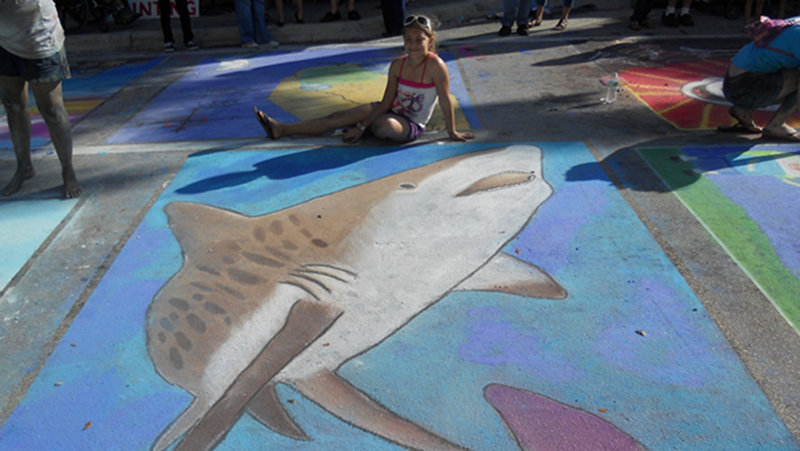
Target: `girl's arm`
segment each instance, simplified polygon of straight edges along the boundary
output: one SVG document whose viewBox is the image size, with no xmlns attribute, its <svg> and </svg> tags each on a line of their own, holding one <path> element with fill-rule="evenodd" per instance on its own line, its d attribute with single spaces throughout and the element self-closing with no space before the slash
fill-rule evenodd
<svg viewBox="0 0 800 451">
<path fill-rule="evenodd" d="M 343 138 L 344 142 L 352 143 L 358 141 L 364 132 L 371 124 L 376 119 L 389 111 L 396 96 L 399 76 L 400 59 L 395 59 L 390 65 L 387 83 L 381 102 L 375 107 L 364 121 L 355 125 L 344 133 Z"/>
<path fill-rule="evenodd" d="M 436 55 L 432 62 L 436 62 L 432 67 L 432 77 L 437 91 L 439 104 L 443 112 L 448 133 L 451 139 L 458 141 L 464 141 L 475 138 L 471 132 L 460 132 L 456 130 L 454 108 L 450 98 L 449 85 L 449 73 L 443 60 Z"/>
</svg>

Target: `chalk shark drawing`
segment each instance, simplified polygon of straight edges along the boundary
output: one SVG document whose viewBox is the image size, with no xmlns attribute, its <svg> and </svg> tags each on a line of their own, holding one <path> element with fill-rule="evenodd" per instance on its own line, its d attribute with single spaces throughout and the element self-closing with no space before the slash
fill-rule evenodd
<svg viewBox="0 0 800 451">
<path fill-rule="evenodd" d="M 453 157 L 337 192 L 274 213 L 253 217 L 206 205 L 174 201 L 165 208 L 171 228 L 184 252 L 183 266 L 156 295 L 147 312 L 147 347 L 158 372 L 168 381 L 190 392 L 195 399 L 158 437 L 152 448 L 162 450 L 181 438 L 175 449 L 210 449 L 220 442 L 245 410 L 270 429 L 296 439 L 311 440 L 283 408 L 275 392 L 276 383 L 286 383 L 339 418 L 400 445 L 420 449 L 444 449 L 461 447 L 386 409 L 335 373 L 345 362 L 379 344 L 428 307 L 455 290 L 492 290 L 532 297 L 565 299 L 566 290 L 540 269 L 500 251 L 527 224 L 541 204 L 553 193 L 542 177 L 542 154 L 538 146 L 516 145 Z"/>
</svg>

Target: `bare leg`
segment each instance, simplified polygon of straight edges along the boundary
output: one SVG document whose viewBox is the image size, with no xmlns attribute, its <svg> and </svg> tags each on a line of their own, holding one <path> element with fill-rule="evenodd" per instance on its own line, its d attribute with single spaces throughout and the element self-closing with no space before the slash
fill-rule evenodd
<svg viewBox="0 0 800 451">
<path fill-rule="evenodd" d="M 567 20 L 572 7 L 566 6 L 564 6 L 562 10 L 562 14 L 561 18 L 564 20 Z"/>
<path fill-rule="evenodd" d="M 410 127 L 407 120 L 401 118 L 390 114 L 387 114 L 380 117 L 371 124 L 371 131 L 376 137 L 396 142 L 405 142 L 408 138 Z"/>
<path fill-rule="evenodd" d="M 273 139 L 278 139 L 284 136 L 291 135 L 320 135 L 339 128 L 348 127 L 366 119 L 372 111 L 373 107 L 370 103 L 335 113 L 324 117 L 307 120 L 294 123 L 281 123 L 264 114 L 263 118 L 267 121 L 271 130 Z"/>
<path fill-rule="evenodd" d="M 778 98 L 783 100 L 782 104 L 769 121 L 764 128 L 764 132 L 776 136 L 786 136 L 795 134 L 796 130 L 784 123 L 796 111 L 798 101 L 800 98 L 800 91 L 797 86 L 800 82 L 797 71 L 793 69 L 783 69 L 784 83 L 783 88 Z"/>
<path fill-rule="evenodd" d="M 275 4 L 277 13 L 277 22 L 281 24 L 285 22 L 284 12 L 283 5 L 283 0 L 275 0 Z"/>
<path fill-rule="evenodd" d="M 72 164 L 72 133 L 68 115 L 63 102 L 61 81 L 44 83 L 32 82 L 30 84 L 38 108 L 47 126 L 52 141 L 61 164 L 63 184 L 63 194 L 65 198 L 74 198 L 80 196 L 82 188 L 76 178 Z"/>
<path fill-rule="evenodd" d="M 303 1 L 301 0 L 297 0 L 296 3 L 297 9 L 296 18 L 298 21 L 303 20 Z"/>
<path fill-rule="evenodd" d="M 2 190 L 1 195 L 8 196 L 19 190 L 24 181 L 34 176 L 35 172 L 31 161 L 30 146 L 31 128 L 30 117 L 27 110 L 28 95 L 26 82 L 21 78 L 0 76 L 0 94 L 6 113 L 9 131 L 13 145 L 17 162 L 17 169 L 11 180 Z"/>
</svg>

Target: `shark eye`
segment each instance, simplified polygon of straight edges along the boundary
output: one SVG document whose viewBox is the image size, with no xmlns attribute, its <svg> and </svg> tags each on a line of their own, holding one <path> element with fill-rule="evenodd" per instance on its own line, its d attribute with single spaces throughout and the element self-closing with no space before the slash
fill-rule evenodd
<svg viewBox="0 0 800 451">
<path fill-rule="evenodd" d="M 405 190 L 411 190 L 416 189 L 416 185 L 414 183 L 406 182 L 401 184 L 400 185 L 400 189 Z"/>
<path fill-rule="evenodd" d="M 456 197 L 468 196 L 476 193 L 515 186 L 529 182 L 535 179 L 535 174 L 532 172 L 504 172 L 480 179 L 456 195 Z"/>
</svg>

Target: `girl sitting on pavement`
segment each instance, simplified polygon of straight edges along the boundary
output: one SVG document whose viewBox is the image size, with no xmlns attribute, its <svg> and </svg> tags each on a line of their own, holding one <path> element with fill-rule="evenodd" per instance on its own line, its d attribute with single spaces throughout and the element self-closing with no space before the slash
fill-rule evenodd
<svg viewBox="0 0 800 451">
<path fill-rule="evenodd" d="M 359 140 L 368 129 L 375 137 L 400 143 L 410 142 L 420 138 L 425 126 L 431 117 L 437 98 L 442 109 L 448 133 L 451 139 L 461 141 L 474 138 L 473 133 L 456 131 L 454 108 L 449 95 L 449 75 L 445 62 L 434 52 L 436 38 L 430 19 L 424 16 L 410 16 L 405 20 L 403 29 L 404 45 L 407 54 L 392 61 L 385 90 L 382 100 L 337 112 L 327 116 L 293 123 L 280 123 L 254 107 L 256 117 L 269 138 L 275 140 L 288 135 L 319 135 L 341 128 L 346 129 L 343 138 L 344 142 L 353 143 Z"/>
</svg>

